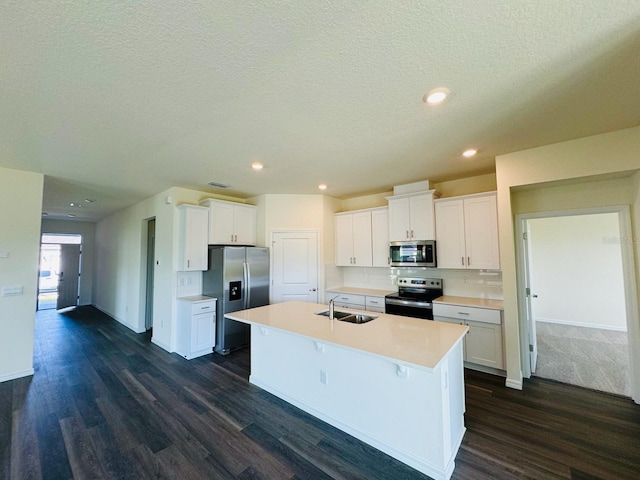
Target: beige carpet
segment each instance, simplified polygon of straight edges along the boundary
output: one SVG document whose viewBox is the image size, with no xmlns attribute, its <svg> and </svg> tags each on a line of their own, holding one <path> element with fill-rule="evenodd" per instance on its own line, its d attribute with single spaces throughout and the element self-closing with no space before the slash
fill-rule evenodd
<svg viewBox="0 0 640 480">
<path fill-rule="evenodd" d="M 626 332 L 570 326 L 537 321 L 538 360 L 535 375 L 540 377 L 611 393 L 630 396 L 628 338 Z"/>
</svg>

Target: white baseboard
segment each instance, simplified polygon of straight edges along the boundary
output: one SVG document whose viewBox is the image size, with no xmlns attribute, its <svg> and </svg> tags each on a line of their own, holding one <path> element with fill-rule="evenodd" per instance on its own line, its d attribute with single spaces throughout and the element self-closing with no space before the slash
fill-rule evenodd
<svg viewBox="0 0 640 480">
<path fill-rule="evenodd" d="M 505 383 L 506 387 L 518 390 L 523 390 L 523 376 L 521 371 L 517 373 L 519 374 L 518 378 L 510 378 L 507 376 Z"/>
<path fill-rule="evenodd" d="M 605 324 L 597 324 L 577 322 L 558 319 L 553 319 L 541 317 L 536 317 L 533 319 L 537 322 L 556 324 L 579 327 L 600 329 L 626 332 L 627 330 L 626 326 L 622 327 L 609 325 Z"/>
<path fill-rule="evenodd" d="M 159 341 L 154 337 L 152 337 L 151 340 L 152 343 L 158 346 L 166 351 L 170 353 L 173 353 L 169 346 Z"/>
<path fill-rule="evenodd" d="M 0 383 L 28 376 L 34 375 L 34 369 L 32 368 L 30 369 L 29 369 L 17 372 L 13 372 L 8 374 L 0 375 Z"/>
<path fill-rule="evenodd" d="M 94 307 L 99 310 L 103 313 L 109 316 L 115 320 L 136 333 L 144 333 L 146 330 L 143 328 L 141 331 L 139 328 L 135 328 L 120 318 L 113 314 L 109 311 L 96 304 L 93 304 Z"/>
</svg>

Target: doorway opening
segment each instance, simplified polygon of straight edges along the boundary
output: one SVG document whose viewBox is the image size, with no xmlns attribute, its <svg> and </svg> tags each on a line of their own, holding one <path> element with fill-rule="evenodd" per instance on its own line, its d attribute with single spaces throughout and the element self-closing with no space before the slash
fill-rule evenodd
<svg viewBox="0 0 640 480">
<path fill-rule="evenodd" d="M 61 309 L 78 305 L 80 281 L 82 235 L 74 234 L 50 234 L 44 233 L 41 237 L 37 306 L 37 310 Z"/>
<path fill-rule="evenodd" d="M 154 284 L 155 262 L 155 241 L 156 219 L 152 218 L 147 221 L 147 234 L 146 257 L 146 274 L 145 297 L 145 330 L 150 341 L 151 338 L 153 325 Z"/>
<path fill-rule="evenodd" d="M 616 208 L 521 215 L 518 222 L 520 243 L 519 272 L 521 316 L 523 323 L 523 350 L 526 354 L 523 372 L 527 377 L 533 375 L 606 392 L 627 396 L 633 395 L 632 354 L 632 341 L 635 335 L 632 302 L 634 284 L 632 263 L 625 260 L 630 253 L 624 243 L 626 227 L 625 208 Z"/>
</svg>

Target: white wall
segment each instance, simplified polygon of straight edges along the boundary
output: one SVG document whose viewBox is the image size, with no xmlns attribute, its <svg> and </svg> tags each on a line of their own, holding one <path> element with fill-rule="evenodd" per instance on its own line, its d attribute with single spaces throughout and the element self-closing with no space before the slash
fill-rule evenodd
<svg viewBox="0 0 640 480">
<path fill-rule="evenodd" d="M 33 356 L 35 313 L 36 310 L 41 216 L 44 175 L 35 173 L 0 168 L 0 288 L 18 286 L 23 288 L 22 295 L 14 296 L 0 296 L 0 382 L 33 374 Z"/>
<path fill-rule="evenodd" d="M 640 127 L 627 129 L 500 156 L 496 157 L 496 174 L 498 190 L 498 217 L 504 296 L 504 322 L 507 375 L 507 385 L 516 388 L 522 388 L 522 372 L 520 346 L 520 331 L 518 310 L 514 215 L 515 211 L 512 204 L 512 194 L 517 195 L 515 191 L 524 186 L 542 186 L 564 181 L 606 179 L 602 182 L 606 185 L 612 174 L 632 176 L 640 167 Z M 610 200 L 597 189 L 590 191 L 588 196 L 582 195 L 575 203 L 584 203 L 569 208 L 582 208 L 607 205 Z M 631 206 L 634 231 L 638 231 L 640 224 L 637 211 L 640 207 L 640 195 L 629 199 L 625 203 Z M 635 253 L 634 266 L 637 284 L 638 280 L 640 246 L 635 242 L 633 246 Z M 559 197 L 566 197 L 563 192 L 577 187 L 574 183 L 555 187 Z M 637 306 L 633 316 L 638 317 Z M 637 365 L 640 359 L 635 359 Z"/>
<path fill-rule="evenodd" d="M 77 234 L 82 235 L 82 248 L 81 271 L 79 295 L 79 305 L 91 305 L 93 302 L 93 285 L 94 273 L 95 251 L 95 236 L 96 224 L 92 222 L 69 221 L 63 220 L 43 219 L 41 229 L 42 233 L 69 234 Z"/>
<path fill-rule="evenodd" d="M 538 296 L 532 302 L 534 320 L 580 326 L 626 331 L 627 327 L 618 213 L 596 214 L 528 219 L 531 264 L 530 275 L 532 291 Z"/>
<path fill-rule="evenodd" d="M 195 204 L 212 195 L 202 192 L 174 187 L 115 214 L 99 222 L 96 228 L 96 273 L 94 302 L 96 306 L 136 332 L 142 332 L 145 328 L 145 304 L 147 233 L 147 220 L 155 217 L 156 221 L 154 297 L 153 342 L 169 351 L 175 351 L 176 305 L 178 293 L 178 231 L 179 219 L 177 205 L 183 203 Z"/>
</svg>

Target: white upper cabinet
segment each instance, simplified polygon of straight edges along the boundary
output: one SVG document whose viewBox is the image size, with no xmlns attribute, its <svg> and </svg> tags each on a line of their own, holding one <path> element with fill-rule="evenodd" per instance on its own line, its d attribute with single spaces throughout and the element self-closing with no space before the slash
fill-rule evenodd
<svg viewBox="0 0 640 480">
<path fill-rule="evenodd" d="M 372 266 L 377 267 L 389 267 L 389 231 L 388 208 L 379 208 L 371 211 L 371 231 L 372 253 Z"/>
<path fill-rule="evenodd" d="M 218 245 L 241 245 L 254 246 L 256 243 L 256 207 L 251 205 L 242 204 L 211 199 L 205 199 L 199 204 L 209 208 L 209 226 L 208 243 Z"/>
<path fill-rule="evenodd" d="M 208 238 L 208 218 L 209 212 L 207 208 L 193 205 L 188 205 L 184 204 L 178 206 L 180 219 L 179 236 L 179 271 L 202 271 L 207 270 Z"/>
<path fill-rule="evenodd" d="M 434 213 L 434 190 L 429 190 L 431 191 L 386 197 L 389 203 L 389 241 L 434 240 L 435 236 Z"/>
<path fill-rule="evenodd" d="M 372 266 L 371 216 L 371 211 L 357 212 L 351 213 L 343 213 L 335 215 L 336 261 L 336 266 Z"/>
<path fill-rule="evenodd" d="M 437 263 L 439 268 L 474 269 L 500 269 L 497 218 L 496 193 L 494 192 L 435 200 L 435 214 L 437 238 Z"/>
</svg>

